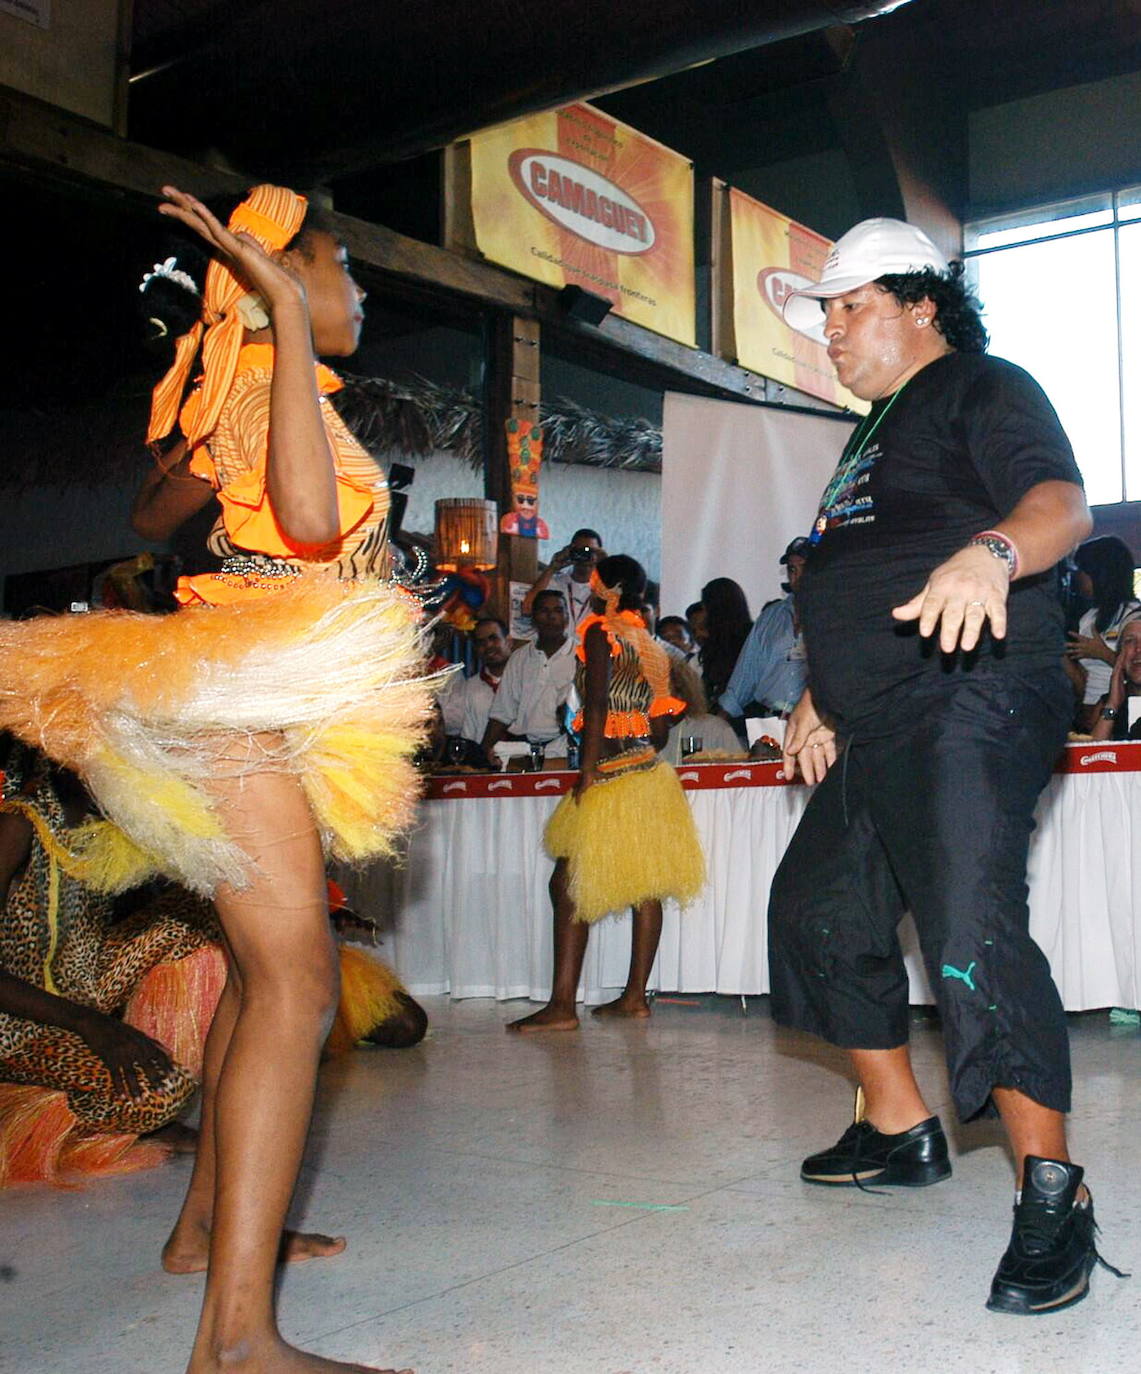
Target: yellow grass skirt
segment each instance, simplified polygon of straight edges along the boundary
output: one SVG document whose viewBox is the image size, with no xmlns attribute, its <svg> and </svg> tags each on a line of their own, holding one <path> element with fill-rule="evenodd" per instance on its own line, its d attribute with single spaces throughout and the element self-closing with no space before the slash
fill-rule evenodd
<svg viewBox="0 0 1141 1374">
<path fill-rule="evenodd" d="M 594 783 L 577 800 L 573 794 L 566 795 L 548 821 L 543 840 L 550 856 L 568 860 L 569 891 L 575 905 L 575 918 L 590 923 L 646 900 L 671 898 L 684 905 L 696 898 L 705 882 L 704 855 L 688 803 L 674 768 L 658 760 L 638 762 L 641 757 Z"/>
<path fill-rule="evenodd" d="M 258 771 L 292 771 L 303 785 L 329 856 L 355 862 L 390 853 L 394 836 L 411 821 L 419 784 L 410 759 L 422 737 L 434 682 L 422 676 L 417 607 L 401 592 L 377 582 L 342 583 L 324 574 L 298 577 L 278 594 L 227 605 L 192 607 L 164 617 L 115 610 L 0 624 L 0 729 L 8 730 L 81 776 L 109 821 L 80 829 L 68 869 L 102 891 L 124 890 L 159 872 L 206 896 L 223 882 L 239 887 L 249 882 L 248 862 L 239 842 L 225 832 L 214 803 L 211 781 Z"/>
</svg>

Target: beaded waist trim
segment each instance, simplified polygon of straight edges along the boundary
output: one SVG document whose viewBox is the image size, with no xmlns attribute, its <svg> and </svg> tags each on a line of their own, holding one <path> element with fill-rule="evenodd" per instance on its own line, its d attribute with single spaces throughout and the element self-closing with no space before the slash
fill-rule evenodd
<svg viewBox="0 0 1141 1374">
<path fill-rule="evenodd" d="M 652 744 L 641 744 L 600 760 L 596 767 L 598 781 L 610 780 L 627 774 L 631 772 L 647 770 L 656 766 L 659 760 L 658 755 Z"/>
</svg>

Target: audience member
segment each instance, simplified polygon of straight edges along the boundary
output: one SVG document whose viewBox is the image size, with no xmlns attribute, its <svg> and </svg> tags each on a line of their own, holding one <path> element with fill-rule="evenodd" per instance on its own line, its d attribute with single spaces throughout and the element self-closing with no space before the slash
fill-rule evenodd
<svg viewBox="0 0 1141 1374">
<path fill-rule="evenodd" d="M 1117 637 L 1123 623 L 1141 608 L 1134 594 L 1134 558 L 1127 546 L 1115 536 L 1102 536 L 1085 541 L 1075 553 L 1077 587 L 1082 596 L 1092 604 L 1080 619 L 1077 630 L 1070 633 L 1066 656 L 1078 661 L 1085 674 L 1085 687 L 1079 723 L 1086 731 L 1096 724 L 1098 704 L 1108 691 L 1116 656 Z"/>
<path fill-rule="evenodd" d="M 726 688 L 717 702 L 721 710 L 728 718 L 740 718 L 746 715 L 779 716 L 790 712 L 803 693 L 807 676 L 807 669 L 795 604 L 795 592 L 811 543 L 802 535 L 791 542 L 779 560 L 788 570 L 787 580 L 783 585 L 786 596 L 768 603 L 762 610 L 744 644 Z"/>
<path fill-rule="evenodd" d="M 653 581 L 647 581 L 643 603 L 642 612 L 646 627 L 653 636 L 657 637 L 657 628 L 660 615 L 660 583 Z"/>
<path fill-rule="evenodd" d="M 497 617 L 481 616 L 470 633 L 478 670 L 468 678 L 456 676 L 441 697 L 445 734 L 479 744 L 486 732 L 490 710 L 511 652 L 508 627 Z"/>
<path fill-rule="evenodd" d="M 692 639 L 699 653 L 707 638 L 707 621 L 705 609 L 702 603 L 698 601 L 690 604 L 686 609 L 685 616 Z"/>
<path fill-rule="evenodd" d="M 683 761 L 683 742 L 688 739 L 701 742 L 691 757 L 722 758 L 726 757 L 743 758 L 747 755 L 736 733 L 728 721 L 710 712 L 700 676 L 693 666 L 673 656 L 670 667 L 671 694 L 686 703 L 686 714 L 672 724 L 667 742 L 661 752 L 661 757 L 676 767 Z"/>
<path fill-rule="evenodd" d="M 657 637 L 680 654 L 687 663 L 696 653 L 696 648 L 686 619 L 681 616 L 672 615 L 663 617 L 657 623 Z"/>
<path fill-rule="evenodd" d="M 569 628 L 573 629 L 589 611 L 590 599 L 589 581 L 591 573 L 603 554 L 601 536 L 589 527 L 576 530 L 567 546 L 555 553 L 550 564 L 538 577 L 524 599 L 522 609 L 524 615 L 533 617 L 535 603 L 539 594 L 549 588 L 560 593 L 566 602 Z"/>
<path fill-rule="evenodd" d="M 700 653 L 702 676 L 707 698 L 711 702 L 718 702 L 727 688 L 742 647 L 752 627 L 752 618 L 744 591 L 734 580 L 722 577 L 711 580 L 702 588 L 701 603 L 705 612 L 705 637 Z"/>
<path fill-rule="evenodd" d="M 1141 613 L 1128 620 L 1120 627 L 1117 652 L 1108 691 L 1096 707 L 1097 716 L 1090 734 L 1096 740 L 1141 740 L 1141 714 L 1130 728 L 1128 716 L 1129 698 L 1141 696 Z"/>
<path fill-rule="evenodd" d="M 575 674 L 574 639 L 567 634 L 568 618 L 566 602 L 561 592 L 549 587 L 534 596 L 532 616 L 537 634 L 536 640 L 522 645 L 512 654 L 505 667 L 489 713 L 488 724 L 482 739 L 483 752 L 490 757 L 495 744 L 508 736 L 546 745 L 547 757 L 563 757 L 566 752 L 566 737 L 561 732 L 561 710 L 567 699 Z"/>
</svg>

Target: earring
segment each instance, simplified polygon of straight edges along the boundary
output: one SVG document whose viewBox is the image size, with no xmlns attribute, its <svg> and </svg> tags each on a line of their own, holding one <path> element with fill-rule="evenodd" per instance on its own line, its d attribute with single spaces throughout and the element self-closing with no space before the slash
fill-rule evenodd
<svg viewBox="0 0 1141 1374">
<path fill-rule="evenodd" d="M 928 325 L 928 318 L 924 316 L 925 317 L 916 317 L 916 321 L 917 326 L 922 327 Z"/>
</svg>

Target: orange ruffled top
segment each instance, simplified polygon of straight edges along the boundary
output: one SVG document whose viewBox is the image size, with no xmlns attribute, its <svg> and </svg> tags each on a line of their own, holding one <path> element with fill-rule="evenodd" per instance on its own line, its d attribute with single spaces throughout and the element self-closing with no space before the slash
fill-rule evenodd
<svg viewBox="0 0 1141 1374">
<path fill-rule="evenodd" d="M 600 625 L 606 634 L 613 660 L 607 694 L 607 712 L 603 735 L 608 738 L 644 738 L 650 734 L 650 722 L 653 717 L 684 714 L 687 703 L 669 693 L 669 658 L 667 652 L 649 633 L 641 616 L 634 611 L 614 611 L 586 616 L 579 624 L 576 654 L 580 665 L 576 674 L 579 696 L 584 694 L 585 636 L 593 626 Z M 583 714 L 580 709 L 573 723 L 576 731 L 582 728 Z"/>
<path fill-rule="evenodd" d="M 340 578 L 384 577 L 387 573 L 387 520 L 391 500 L 384 475 L 326 398 L 344 385 L 327 366 L 316 364 L 316 377 L 325 427 L 333 454 L 337 487 L 340 532 L 336 540 L 322 547 L 297 545 L 280 528 L 268 499 L 266 480 L 274 348 L 271 343 L 248 343 L 240 351 L 234 380 L 209 441 L 195 448 L 189 471 L 214 486 L 223 510 L 208 539 L 210 551 L 224 558 L 256 554 L 293 566 L 332 568 Z M 261 592 L 285 589 L 291 578 L 261 578 L 249 573 L 235 575 L 224 572 L 180 579 L 176 595 L 181 603 L 225 604 Z"/>
</svg>

